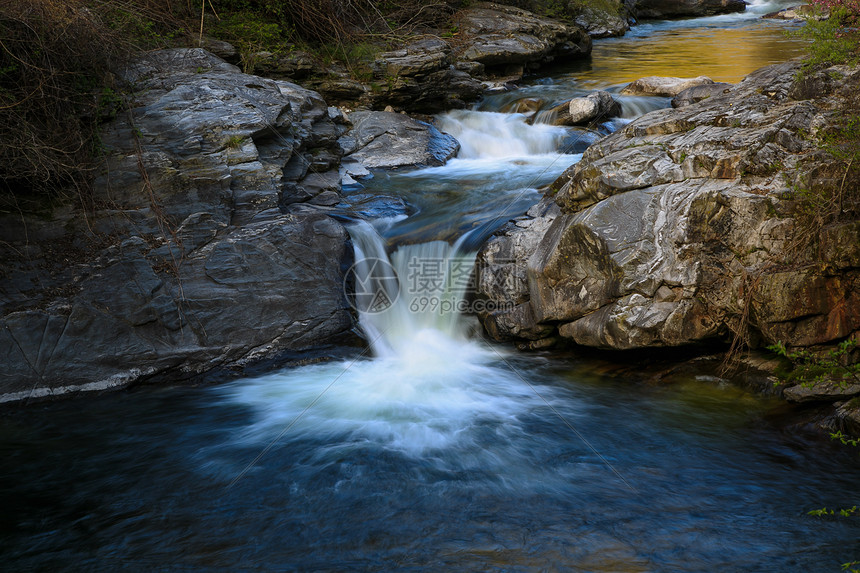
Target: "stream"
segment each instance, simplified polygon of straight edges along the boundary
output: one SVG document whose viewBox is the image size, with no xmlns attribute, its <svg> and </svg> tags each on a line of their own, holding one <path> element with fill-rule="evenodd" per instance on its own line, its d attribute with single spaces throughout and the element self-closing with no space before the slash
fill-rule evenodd
<svg viewBox="0 0 860 573">
<path fill-rule="evenodd" d="M 842 563 L 860 558 L 859 519 L 808 516 L 813 509 L 849 507 L 857 502 L 860 456 L 853 450 L 784 423 L 783 404 L 724 383 L 712 372 L 679 372 L 662 383 L 601 354 L 550 352 L 521 353 L 483 338 L 473 317 L 461 314 L 475 254 L 466 246 L 537 203 L 540 189 L 577 161 L 589 144 L 645 112 L 669 105 L 666 98 L 622 97 L 623 115 L 591 130 L 550 126 L 516 112 L 522 99 L 540 100 L 537 111 L 598 88 L 616 92 L 627 82 L 646 75 L 709 76 L 718 81 L 736 81 L 754 69 L 799 55 L 802 43 L 783 34 L 790 24 L 759 19 L 780 4 L 751 4 L 748 13 L 668 22 L 643 22 L 622 38 L 595 41 L 594 57 L 528 79 L 519 90 L 488 96 L 476 108 L 442 114 L 436 124 L 462 142 L 460 155 L 442 167 L 376 174 L 344 191 L 353 206 L 399 196 L 407 207 L 349 227 L 356 251 L 355 281 L 385 300 L 354 298 L 368 349 L 339 349 L 336 359 L 199 387 L 165 385 L 5 410 L 0 417 L 0 560 L 7 571 L 625 571 L 716 571 L 838 572 Z"/>
</svg>

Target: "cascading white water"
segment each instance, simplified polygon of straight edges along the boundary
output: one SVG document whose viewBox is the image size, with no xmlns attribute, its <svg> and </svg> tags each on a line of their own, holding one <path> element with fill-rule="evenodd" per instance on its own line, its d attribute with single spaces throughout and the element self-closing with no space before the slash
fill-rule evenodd
<svg viewBox="0 0 860 573">
<path fill-rule="evenodd" d="M 523 115 L 459 110 L 440 115 L 437 119 L 438 127 L 455 136 L 461 142 L 461 150 L 457 157 L 440 166 L 379 174 L 366 183 L 366 192 L 394 193 L 415 210 L 409 218 L 388 226 L 382 234 L 398 243 L 416 243 L 441 238 L 451 241 L 471 230 L 483 227 L 485 231 L 492 232 L 492 228 L 524 213 L 540 199 L 539 188 L 552 182 L 582 155 L 572 153 L 574 146 L 581 152 L 597 135 L 549 125 L 528 125 Z M 472 237 L 478 239 L 483 233 L 479 232 Z"/>
<path fill-rule="evenodd" d="M 348 227 L 354 245 L 356 262 L 353 269 L 360 322 L 374 355 L 373 359 L 361 358 L 351 362 L 334 362 L 278 372 L 242 382 L 225 390 L 234 400 L 252 407 L 260 414 L 256 423 L 235 440 L 253 442 L 288 424 L 294 434 L 326 438 L 339 445 L 331 455 L 368 440 L 410 455 L 422 455 L 443 449 L 455 448 L 462 459 L 434 458 L 441 468 L 452 464 L 486 468 L 516 463 L 482 450 L 478 428 L 495 427 L 500 435 L 519 431 L 518 416 L 543 404 L 533 390 L 499 358 L 505 353 L 469 336 L 461 311 L 476 254 L 460 252 L 461 240 L 452 246 L 442 241 L 400 246 L 389 258 L 384 242 L 372 224 L 362 221 Z M 543 388 L 542 395 L 551 396 L 553 392 Z"/>
<path fill-rule="evenodd" d="M 418 214 L 397 222 L 391 220 L 359 221 L 349 226 L 357 260 L 351 271 L 360 326 L 374 356 L 287 370 L 248 380 L 224 390 L 232 399 L 257 411 L 256 422 L 235 440 L 253 443 L 288 425 L 293 434 L 332 441 L 338 450 L 369 441 L 407 454 L 423 456 L 446 448 L 459 452 L 453 456 L 430 456 L 442 467 L 472 465 L 483 468 L 517 466 L 516 452 L 487 454 L 480 443 L 486 430 L 510 437 L 519 432 L 519 417 L 544 404 L 533 389 L 503 361 L 504 351 L 469 335 L 469 319 L 462 313 L 476 254 L 460 249 L 472 233 L 486 233 L 486 224 L 518 216 L 537 200 L 535 187 L 548 183 L 580 156 L 560 154 L 559 148 L 568 131 L 561 127 L 526 124 L 524 115 L 457 111 L 439 116 L 439 128 L 454 135 L 461 143 L 460 155 L 444 166 L 391 175 L 386 179 L 389 189 L 395 180 L 399 182 L 398 194 L 418 208 Z M 442 226 L 437 237 L 454 228 L 460 239 L 454 244 L 436 240 L 415 244 L 402 244 L 389 256 L 379 229 L 391 234 L 413 222 L 420 227 Z M 433 197 L 429 222 L 421 219 L 424 196 Z M 434 192 L 443 185 L 451 209 Z M 542 396 L 553 396 L 553 390 L 541 389 Z M 488 217 L 477 218 L 472 214 L 490 212 Z"/>
<path fill-rule="evenodd" d="M 452 135 L 461 143 L 461 150 L 457 156 L 461 159 L 498 158 L 521 157 L 557 153 L 562 141 L 567 134 L 567 130 L 563 128 L 544 124 L 529 125 L 525 115 L 463 110 L 457 110 L 441 115 L 438 119 L 438 128 Z"/>
<path fill-rule="evenodd" d="M 360 220 L 348 228 L 354 244 L 356 263 L 353 268 L 356 292 L 355 302 L 360 318 L 360 324 L 378 357 L 391 357 L 401 355 L 413 344 L 412 339 L 426 331 L 434 331 L 442 336 L 457 340 L 465 340 L 461 313 L 475 258 L 475 253 L 462 253 L 459 248 L 462 239 L 452 246 L 443 241 L 401 246 L 389 258 L 386 253 L 385 242 L 373 226 Z"/>
</svg>

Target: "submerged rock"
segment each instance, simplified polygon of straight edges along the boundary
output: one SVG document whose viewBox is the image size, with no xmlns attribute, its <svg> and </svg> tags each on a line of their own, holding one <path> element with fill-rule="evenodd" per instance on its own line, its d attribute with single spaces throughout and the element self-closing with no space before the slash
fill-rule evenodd
<svg viewBox="0 0 860 573">
<path fill-rule="evenodd" d="M 798 62 L 760 69 L 739 84 L 696 104 L 649 113 L 593 146 L 551 186 L 544 211 L 516 221 L 485 245 L 477 260 L 489 270 L 488 276 L 515 277 L 513 281 L 480 284 L 480 292 L 491 301 L 515 301 L 517 307 L 480 316 L 489 333 L 498 339 L 533 339 L 558 335 L 582 345 L 618 349 L 684 345 L 737 334 L 755 344 L 759 341 L 811 346 L 840 340 L 860 330 L 860 249 L 847 246 L 857 244 L 857 223 L 849 222 L 823 230 L 816 250 L 797 251 L 798 234 L 790 190 L 802 173 L 819 173 L 823 185 L 839 165 L 821 151 L 808 130 L 826 132 L 834 109 L 851 101 L 860 81 L 860 70 L 838 69 L 842 82 L 827 82 L 838 70 L 826 70 L 808 81 L 817 85 L 817 100 L 794 98 L 805 93 L 795 80 Z"/>
</svg>

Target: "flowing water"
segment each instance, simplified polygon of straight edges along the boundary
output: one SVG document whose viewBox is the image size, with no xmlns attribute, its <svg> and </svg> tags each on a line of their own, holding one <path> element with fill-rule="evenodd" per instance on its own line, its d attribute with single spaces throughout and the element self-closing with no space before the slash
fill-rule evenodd
<svg viewBox="0 0 860 573">
<path fill-rule="evenodd" d="M 462 310 L 474 257 L 467 246 L 538 200 L 537 189 L 577 160 L 585 146 L 618 122 L 587 131 L 528 124 L 526 114 L 498 111 L 521 98 L 561 99 L 594 87 L 614 89 L 621 82 L 658 72 L 667 52 L 688 67 L 670 67 L 673 75 L 709 74 L 719 80 L 791 55 L 777 25 L 742 15 L 643 25 L 625 39 L 597 42 L 592 66 L 537 79 L 518 94 L 489 97 L 478 110 L 454 112 L 438 119 L 441 127 L 461 139 L 462 154 L 445 167 L 377 175 L 351 191 L 354 206 L 391 196 L 403 197 L 409 209 L 350 226 L 358 262 L 351 274 L 368 350 L 345 350 L 337 360 L 273 372 L 205 388 L 157 387 L 5 411 L 0 420 L 0 560 L 6 570 L 57 571 L 345 571 L 349 570 L 518 571 L 838 571 L 840 563 L 860 557 L 857 519 L 821 519 L 807 515 L 811 509 L 854 505 L 860 464 L 856 453 L 800 431 L 781 430 L 780 404 L 721 383 L 711 372 L 675 373 L 671 383 L 650 384 L 650 374 L 587 355 L 520 353 L 486 342 Z M 624 102 L 627 116 L 667 103 L 653 99 Z M 680 44 L 692 52 L 678 57 Z"/>
</svg>

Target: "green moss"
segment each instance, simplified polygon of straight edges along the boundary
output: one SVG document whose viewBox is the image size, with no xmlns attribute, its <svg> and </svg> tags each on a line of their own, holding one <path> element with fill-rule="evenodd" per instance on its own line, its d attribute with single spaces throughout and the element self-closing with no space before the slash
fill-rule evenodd
<svg viewBox="0 0 860 573">
<path fill-rule="evenodd" d="M 293 34 L 292 30 L 272 21 L 264 15 L 256 12 L 246 10 L 224 14 L 208 32 L 214 37 L 231 43 L 236 46 L 239 51 L 243 66 L 243 70 L 247 73 L 253 73 L 257 60 L 256 54 L 260 52 L 269 52 L 273 54 L 285 53 L 294 47 L 291 41 Z"/>
<path fill-rule="evenodd" d="M 228 137 L 225 142 L 225 147 L 233 149 L 237 149 L 241 147 L 244 139 L 241 135 L 235 134 Z"/>
</svg>

